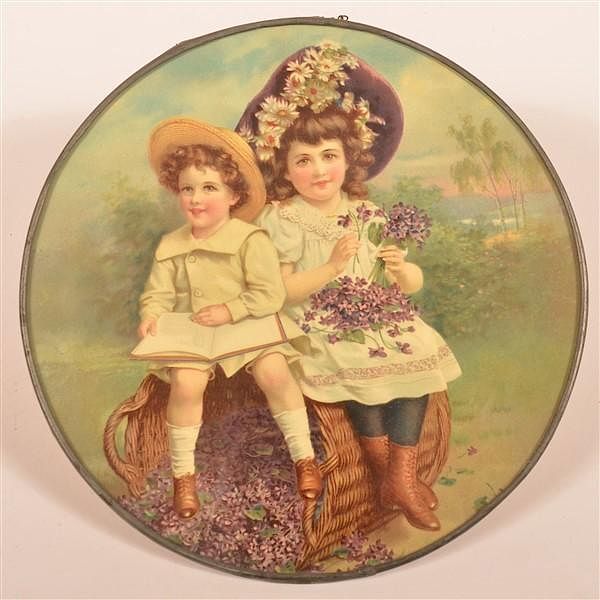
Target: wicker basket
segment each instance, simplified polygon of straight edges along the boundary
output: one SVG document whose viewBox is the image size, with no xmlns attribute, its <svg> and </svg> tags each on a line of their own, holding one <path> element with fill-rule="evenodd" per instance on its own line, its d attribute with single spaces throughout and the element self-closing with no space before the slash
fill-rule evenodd
<svg viewBox="0 0 600 600">
<path fill-rule="evenodd" d="M 307 405 L 317 418 L 327 459 L 320 465 L 325 483 L 325 490 L 317 516 L 317 501 L 305 501 L 302 523 L 305 541 L 296 565 L 298 569 L 306 568 L 316 561 L 329 557 L 343 537 L 359 530 L 370 531 L 380 527 L 397 514 L 379 510 L 370 474 L 356 435 L 342 403 L 326 404 L 306 399 Z M 118 475 L 125 480 L 132 495 L 139 497 L 145 489 L 147 473 L 156 467 L 168 450 L 166 423 L 166 408 L 170 386 L 152 374 L 142 380 L 135 394 L 123 402 L 108 418 L 104 433 L 104 450 L 109 464 Z M 430 485 L 435 481 L 447 459 L 450 426 L 449 407 L 446 392 L 431 394 L 419 442 L 418 473 L 420 479 Z M 218 368 L 215 377 L 208 385 L 204 399 L 203 418 L 205 423 L 220 418 L 231 411 L 264 404 L 264 397 L 251 376 L 242 370 L 229 380 Z M 117 428 L 126 419 L 124 458 L 119 455 L 115 439 Z"/>
</svg>

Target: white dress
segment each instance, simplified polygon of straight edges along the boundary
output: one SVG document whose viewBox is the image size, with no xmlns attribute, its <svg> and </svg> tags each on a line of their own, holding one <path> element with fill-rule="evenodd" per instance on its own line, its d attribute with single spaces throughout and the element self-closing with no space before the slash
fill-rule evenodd
<svg viewBox="0 0 600 600">
<path fill-rule="evenodd" d="M 410 345 L 411 353 L 407 354 L 397 350 L 386 349 L 387 356 L 369 356 L 368 346 L 350 341 L 329 342 L 326 334 L 314 330 L 310 332 L 311 354 L 291 366 L 305 396 L 320 402 L 335 402 L 353 400 L 369 405 L 382 404 L 396 398 L 412 398 L 447 389 L 447 383 L 461 375 L 459 364 L 443 338 L 418 316 L 409 323 L 415 331 L 403 333 L 400 339 Z M 295 272 L 312 270 L 326 263 L 336 242 L 349 231 L 336 224 L 339 216 L 355 210 L 363 201 L 350 200 L 345 196 L 333 215 L 324 215 L 297 195 L 287 201 L 267 205 L 255 222 L 268 232 L 278 252 L 280 263 L 293 263 Z M 343 275 L 368 278 L 375 261 L 377 249 L 364 235 L 355 261 L 350 260 Z M 283 310 L 299 323 L 311 305 L 308 299 L 301 303 L 285 305 Z M 393 347 L 396 340 L 389 338 L 389 343 Z"/>
</svg>

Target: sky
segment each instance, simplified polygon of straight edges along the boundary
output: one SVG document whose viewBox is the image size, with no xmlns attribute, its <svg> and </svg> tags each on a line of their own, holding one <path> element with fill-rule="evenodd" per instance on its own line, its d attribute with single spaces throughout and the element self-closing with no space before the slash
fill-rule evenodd
<svg viewBox="0 0 600 600">
<path fill-rule="evenodd" d="M 281 61 L 298 49 L 328 39 L 340 42 L 373 67 L 393 85 L 399 94 L 405 115 L 405 131 L 396 156 L 373 183 L 383 187 L 390 185 L 398 175 L 419 176 L 426 183 L 439 185 L 449 197 L 458 193 L 449 176 L 449 166 L 462 156 L 447 132 L 450 124 L 458 124 L 462 115 L 471 114 L 477 122 L 489 116 L 500 129 L 502 136 L 527 149 L 528 143 L 507 115 L 486 95 L 457 72 L 435 59 L 415 49 L 371 33 L 324 26 L 292 26 L 288 25 L 244 32 L 204 44 L 186 51 L 155 68 L 125 90 L 107 106 L 78 144 L 56 180 L 56 187 L 65 202 L 83 189 L 92 194 L 100 191 L 120 174 L 151 190 L 157 186 L 147 162 L 146 146 L 149 133 L 156 123 L 171 116 L 182 115 L 203 120 L 222 127 L 233 128 L 244 110 L 247 102 L 258 92 Z"/>
</svg>

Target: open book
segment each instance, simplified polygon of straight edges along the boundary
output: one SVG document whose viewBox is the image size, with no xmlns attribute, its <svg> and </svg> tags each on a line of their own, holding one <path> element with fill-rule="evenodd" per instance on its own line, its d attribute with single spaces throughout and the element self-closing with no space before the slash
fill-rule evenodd
<svg viewBox="0 0 600 600">
<path fill-rule="evenodd" d="M 156 335 L 147 334 L 131 352 L 130 358 L 140 360 L 217 360 L 261 349 L 288 341 L 287 335 L 280 318 L 277 314 L 259 318 L 247 317 L 235 323 L 211 327 L 199 325 L 191 320 L 192 313 L 164 313 L 158 318 Z"/>
</svg>

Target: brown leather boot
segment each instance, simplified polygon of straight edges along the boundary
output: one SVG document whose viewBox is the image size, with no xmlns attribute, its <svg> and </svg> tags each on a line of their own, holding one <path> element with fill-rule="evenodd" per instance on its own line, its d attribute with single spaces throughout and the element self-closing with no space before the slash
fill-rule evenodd
<svg viewBox="0 0 600 600">
<path fill-rule="evenodd" d="M 180 477 L 173 477 L 174 491 L 174 497 L 173 499 L 174 509 L 178 516 L 183 519 L 188 519 L 194 516 L 200 508 L 200 504 L 197 493 L 196 482 L 196 478 L 194 474 L 186 474 Z"/>
<path fill-rule="evenodd" d="M 438 498 L 432 489 L 426 484 L 420 480 L 418 480 L 418 489 L 419 493 L 427 506 L 432 510 L 438 509 L 439 503 Z"/>
<path fill-rule="evenodd" d="M 296 461 L 295 465 L 297 484 L 297 488 L 300 494 L 303 498 L 313 500 L 319 497 L 322 493 L 323 485 L 321 474 L 318 466 L 313 456 Z"/>
<path fill-rule="evenodd" d="M 380 490 L 387 473 L 389 458 L 389 439 L 387 435 L 375 437 L 360 436 L 359 441 L 371 472 L 376 489 Z M 436 509 L 439 504 L 438 500 L 434 492 L 424 483 L 417 479 L 417 485 L 418 491 L 427 506 L 432 510 Z"/>
<path fill-rule="evenodd" d="M 388 469 L 389 453 L 389 442 L 387 434 L 382 436 L 372 437 L 360 436 L 359 441 L 372 476 L 373 482 L 378 494 Z"/>
<path fill-rule="evenodd" d="M 440 524 L 436 516 L 429 508 L 419 493 L 418 481 L 416 472 L 417 458 L 417 446 L 401 446 L 390 442 L 390 454 L 388 472 L 381 489 L 381 502 L 384 507 L 392 509 L 400 509 L 404 514 L 411 525 L 424 530 L 435 531 L 440 529 Z"/>
</svg>

